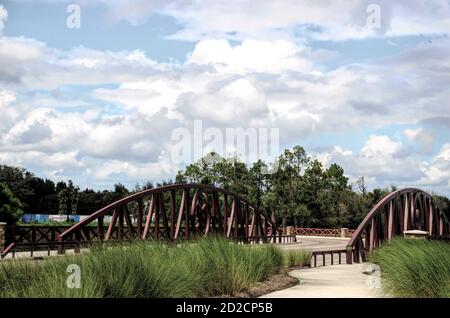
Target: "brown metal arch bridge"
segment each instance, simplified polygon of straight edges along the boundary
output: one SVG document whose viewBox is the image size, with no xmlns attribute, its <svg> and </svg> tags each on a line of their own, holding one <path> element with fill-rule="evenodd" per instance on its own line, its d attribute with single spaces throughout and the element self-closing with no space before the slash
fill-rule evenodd
<svg viewBox="0 0 450 318">
<path fill-rule="evenodd" d="M 259 210 L 238 194 L 214 186 L 197 184 L 175 184 L 146 190 L 136 193 L 115 202 L 99 210 L 59 235 L 58 241 L 90 241 L 94 232 L 87 229 L 95 222 L 97 230 L 95 234 L 95 238 L 105 241 L 111 240 L 144 239 L 150 238 L 172 240 L 189 239 L 195 236 L 205 236 L 209 234 L 219 234 L 229 238 L 255 238 L 268 239 L 281 233 L 263 211 Z M 108 227 L 104 227 L 104 218 L 107 214 L 112 216 Z M 130 218 L 132 209 L 135 213 L 135 222 Z"/>
</svg>

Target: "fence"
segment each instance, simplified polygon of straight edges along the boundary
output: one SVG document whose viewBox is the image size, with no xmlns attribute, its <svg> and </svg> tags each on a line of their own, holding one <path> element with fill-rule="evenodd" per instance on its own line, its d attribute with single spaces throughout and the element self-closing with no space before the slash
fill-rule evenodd
<svg viewBox="0 0 450 318">
<path fill-rule="evenodd" d="M 355 231 L 354 229 L 349 229 L 345 228 L 335 229 L 313 228 L 287 227 L 283 229 L 283 235 L 293 235 L 314 236 L 337 237 L 351 237 Z"/>
<path fill-rule="evenodd" d="M 71 226 L 51 225 L 13 225 L 6 227 L 5 241 L 7 245 L 11 243 L 17 243 L 21 244 L 32 243 L 41 243 L 56 242 L 58 235 L 62 233 Z"/>
</svg>

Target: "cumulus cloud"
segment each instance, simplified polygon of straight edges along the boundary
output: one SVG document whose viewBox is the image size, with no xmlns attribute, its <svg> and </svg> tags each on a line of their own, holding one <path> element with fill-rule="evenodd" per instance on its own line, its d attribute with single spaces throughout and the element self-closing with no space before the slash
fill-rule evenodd
<svg viewBox="0 0 450 318">
<path fill-rule="evenodd" d="M 240 44 L 232 47 L 227 40 L 205 40 L 199 42 L 192 53 L 187 58 L 187 64 L 211 64 L 219 71 L 240 74 L 256 72 L 267 73 L 279 73 L 287 70 L 304 72 L 313 70 L 310 62 L 301 56 L 306 52 L 304 48 L 291 42 L 282 40 L 270 41 L 245 40 Z"/>
<path fill-rule="evenodd" d="M 161 156 L 165 155 L 170 136 L 169 131 L 178 125 L 175 121 L 168 118 L 167 113 L 163 111 L 151 116 L 144 116 L 133 113 L 126 115 L 109 115 L 93 116 L 88 112 L 62 112 L 57 109 L 45 108 L 25 108 L 16 101 L 14 91 L 0 91 L 0 108 L 2 112 L 2 132 L 0 136 L 0 162 L 3 164 L 20 165 L 49 177 L 68 178 L 73 177 L 77 180 L 84 180 L 88 184 L 94 185 L 99 182 L 112 180 L 116 173 L 109 170 L 112 162 L 121 162 L 129 170 L 124 177 L 134 180 L 145 178 L 156 180 L 168 177 L 170 171 L 172 176 L 177 168 L 170 160 L 162 160 Z M 11 119 L 6 126 L 3 115 L 8 113 Z"/>
<path fill-rule="evenodd" d="M 444 187 L 450 186 L 450 144 L 448 143 L 443 145 L 438 155 L 429 163 L 425 162 L 422 168 L 424 176 L 421 180 L 424 184 L 429 185 L 440 185 Z"/>
<path fill-rule="evenodd" d="M 218 89 L 209 90 L 200 94 L 190 93 L 186 93 L 180 96 L 177 102 L 177 110 L 182 114 L 184 118 L 190 120 L 201 119 L 223 127 L 243 126 L 255 126 L 250 123 L 268 115 L 268 109 L 264 93 L 256 84 L 247 79 L 241 78 L 226 84 Z"/>
<path fill-rule="evenodd" d="M 94 50 L 81 47 L 76 47 L 70 50 L 66 51 L 48 47 L 45 43 L 32 39 L 20 37 L 0 37 L 0 84 L 16 87 L 20 84 L 32 89 L 55 89 L 65 84 L 78 85 L 94 85 L 108 83 L 119 83 L 144 79 L 149 75 L 164 72 L 166 64 L 159 64 L 145 56 L 141 50 L 115 52 Z"/>
<path fill-rule="evenodd" d="M 407 186 L 418 186 L 424 183 L 420 181 L 424 176 L 422 169 L 424 163 L 419 156 L 406 156 L 402 155 L 405 145 L 401 142 L 385 135 L 371 135 L 366 141 L 363 147 L 358 152 L 354 152 L 335 145 L 331 150 L 318 151 L 313 156 L 318 159 L 327 166 L 331 163 L 337 163 L 343 166 L 346 174 L 350 177 L 351 181 L 355 181 L 361 177 L 365 177 L 370 187 L 387 187 L 394 185 L 402 187 Z"/>
<path fill-rule="evenodd" d="M 0 132 L 5 130 L 9 128 L 15 121 L 20 115 L 19 110 L 16 108 L 9 106 L 16 101 L 16 97 L 13 91 L 7 90 L 0 90 L 0 112 L 2 115 L 0 123 Z"/>
<path fill-rule="evenodd" d="M 402 146 L 400 142 L 393 141 L 389 136 L 383 135 L 384 136 L 371 135 L 364 146 L 361 151 L 361 156 L 368 158 L 393 157 L 400 153 Z"/>
</svg>

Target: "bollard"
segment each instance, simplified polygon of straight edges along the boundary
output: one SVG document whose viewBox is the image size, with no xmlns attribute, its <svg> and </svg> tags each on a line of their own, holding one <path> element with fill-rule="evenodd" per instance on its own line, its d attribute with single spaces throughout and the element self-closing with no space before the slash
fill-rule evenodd
<svg viewBox="0 0 450 318">
<path fill-rule="evenodd" d="M 286 229 L 286 234 L 287 236 L 291 236 L 293 233 L 293 226 L 287 226 Z"/>
<path fill-rule="evenodd" d="M 341 237 L 344 238 L 348 237 L 349 229 L 347 228 L 341 228 Z"/>
</svg>

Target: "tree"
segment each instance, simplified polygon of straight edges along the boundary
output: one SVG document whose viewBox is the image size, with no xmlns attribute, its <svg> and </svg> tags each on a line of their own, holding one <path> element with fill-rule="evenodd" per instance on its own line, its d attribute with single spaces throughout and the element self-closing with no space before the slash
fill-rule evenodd
<svg viewBox="0 0 450 318">
<path fill-rule="evenodd" d="M 31 213 L 48 214 L 52 214 L 58 212 L 58 198 L 54 182 L 48 179 L 44 179 L 36 177 L 33 177 L 30 181 L 30 185 L 33 190 L 33 194 L 30 199 L 28 208 Z"/>
<path fill-rule="evenodd" d="M 286 149 L 278 159 L 278 168 L 276 172 L 269 177 L 269 181 L 275 194 L 275 210 L 278 217 L 281 217 L 282 227 L 285 227 L 288 219 L 295 219 L 294 223 L 297 223 L 297 218 L 303 214 L 304 209 L 297 209 L 301 203 L 303 198 L 303 193 L 301 187 L 303 177 L 301 177 L 310 161 L 303 147 L 296 146 L 291 150 Z"/>
<path fill-rule="evenodd" d="M 123 184 L 119 183 L 115 184 L 114 185 L 113 200 L 116 201 L 125 197 L 129 195 L 129 191 L 128 190 Z"/>
<path fill-rule="evenodd" d="M 31 182 L 33 178 L 33 174 L 22 168 L 6 166 L 7 165 L 0 165 L 0 182 L 6 183 L 11 192 L 19 199 L 25 209 L 29 208 L 34 194 L 33 188 Z"/>
<path fill-rule="evenodd" d="M 261 207 L 261 197 L 267 182 L 266 177 L 263 173 L 263 169 L 267 169 L 267 165 L 261 160 L 258 160 L 252 167 L 249 171 L 250 183 L 249 196 L 249 200 L 254 203 L 259 210 Z"/>
<path fill-rule="evenodd" d="M 304 196 L 304 201 L 308 208 L 311 212 L 310 218 L 308 221 L 308 226 L 323 226 L 325 222 L 324 221 L 325 216 L 323 210 L 323 200 L 325 200 L 322 190 L 323 188 L 323 169 L 322 164 L 317 160 L 313 160 L 310 164 L 306 169 L 303 177 L 302 184 Z"/>
<path fill-rule="evenodd" d="M 19 220 L 23 213 L 22 209 L 22 205 L 19 199 L 14 196 L 12 192 L 9 188 L 6 183 L 2 182 L 0 185 L 0 221 L 5 222 L 8 224 L 13 224 Z"/>
<path fill-rule="evenodd" d="M 74 186 L 72 181 L 69 179 L 67 187 L 63 188 L 58 194 L 59 204 L 59 215 L 66 214 L 67 216 L 67 221 L 69 221 L 69 216 L 77 213 L 77 207 L 79 198 L 78 197 L 79 187 Z"/>
<path fill-rule="evenodd" d="M 352 190 L 348 183 L 348 178 L 344 176 L 344 172 L 343 168 L 336 164 L 332 164 L 329 168 L 324 171 L 323 176 L 323 184 L 322 197 L 326 197 L 324 207 L 324 214 L 329 213 L 331 218 L 330 222 L 336 227 L 341 227 L 343 221 L 340 214 L 344 212 L 345 210 L 343 206 L 343 199 L 347 191 Z"/>
<path fill-rule="evenodd" d="M 448 220 L 450 221 L 450 199 L 444 196 L 436 194 L 433 194 L 433 199 L 436 203 L 436 204 L 439 208 L 443 212 L 447 219 Z"/>
</svg>

